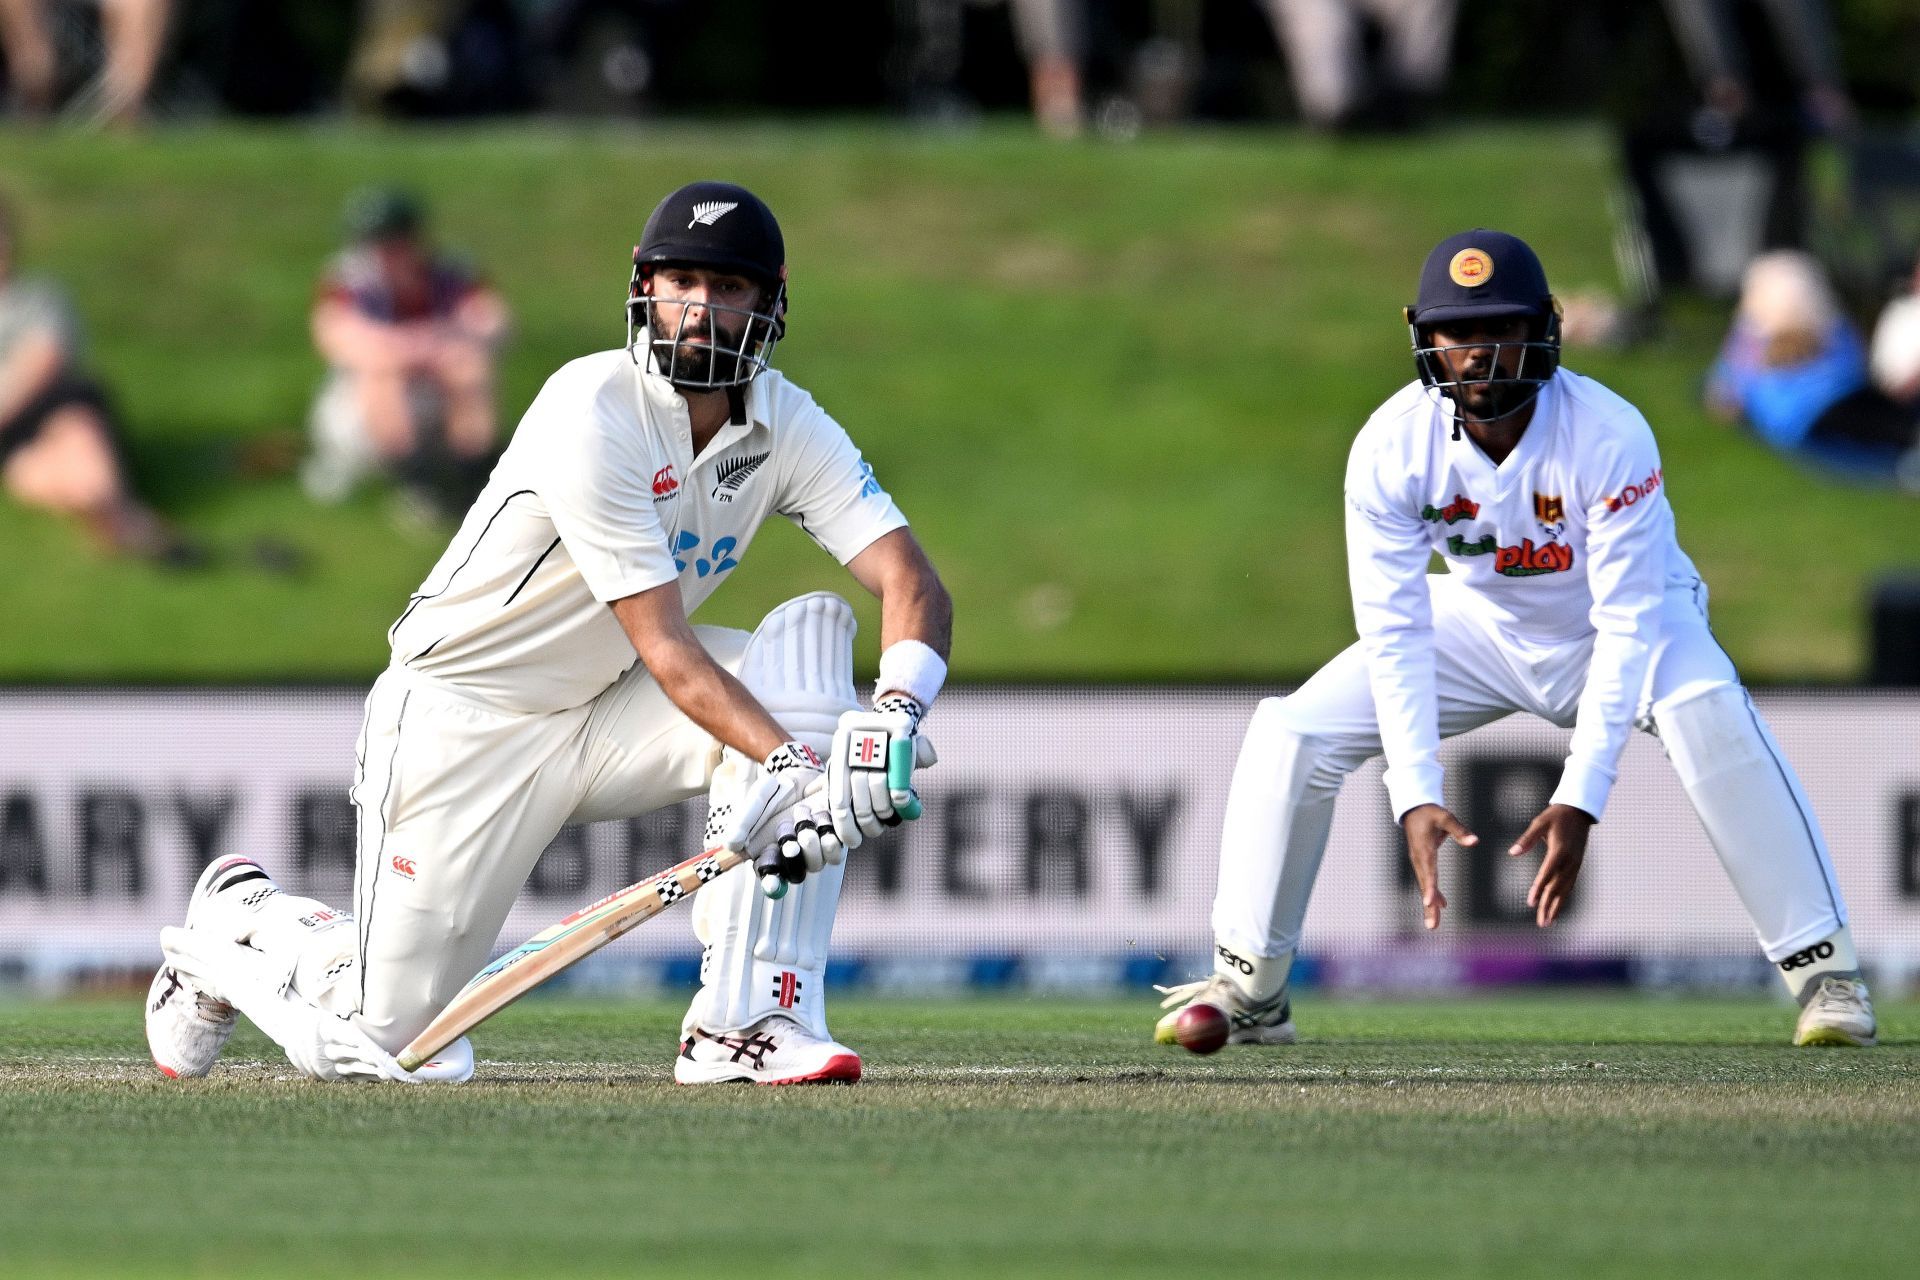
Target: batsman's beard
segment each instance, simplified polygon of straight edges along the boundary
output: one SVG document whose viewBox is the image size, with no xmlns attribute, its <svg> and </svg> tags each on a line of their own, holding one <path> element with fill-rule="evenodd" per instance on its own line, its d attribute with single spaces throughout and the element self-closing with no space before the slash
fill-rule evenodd
<svg viewBox="0 0 1920 1280">
<path fill-rule="evenodd" d="M 672 383 L 704 388 L 725 386 L 746 380 L 751 367 L 741 358 L 740 350 L 753 323 L 750 318 L 745 321 L 739 333 L 730 333 L 716 323 L 711 313 L 700 323 L 686 324 L 684 309 L 674 326 L 666 325 L 657 305 L 650 309 L 649 328 L 655 365 Z"/>
</svg>

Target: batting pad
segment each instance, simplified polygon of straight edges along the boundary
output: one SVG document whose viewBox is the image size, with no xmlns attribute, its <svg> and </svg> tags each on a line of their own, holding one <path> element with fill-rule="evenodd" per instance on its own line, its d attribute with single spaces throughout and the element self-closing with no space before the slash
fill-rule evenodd
<svg viewBox="0 0 1920 1280">
<path fill-rule="evenodd" d="M 687 1014 L 684 1031 L 698 1026 L 712 1033 L 741 1030 L 771 1014 L 785 1014 L 825 1039 L 824 978 L 829 941 L 843 881 L 843 866 L 828 866 L 774 901 L 763 896 L 750 874 L 724 876 L 694 900 L 694 928 L 703 945 L 702 986 Z M 792 737 L 826 755 L 841 714 L 859 706 L 853 682 L 852 646 L 857 626 L 851 606 L 832 593 L 813 593 L 781 604 L 765 618 L 749 640 L 738 677 Z M 715 776 L 710 798 L 713 807 L 730 806 L 757 775 L 759 765 L 728 749 Z"/>
</svg>

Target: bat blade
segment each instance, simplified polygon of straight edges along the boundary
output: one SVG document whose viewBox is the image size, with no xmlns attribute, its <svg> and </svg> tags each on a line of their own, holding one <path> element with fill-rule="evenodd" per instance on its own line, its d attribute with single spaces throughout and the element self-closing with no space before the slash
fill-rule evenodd
<svg viewBox="0 0 1920 1280">
<path fill-rule="evenodd" d="M 719 846 L 597 900 L 562 919 L 485 966 L 396 1058 L 404 1069 L 413 1071 L 451 1043 L 523 995 L 746 860 L 746 855 Z"/>
</svg>

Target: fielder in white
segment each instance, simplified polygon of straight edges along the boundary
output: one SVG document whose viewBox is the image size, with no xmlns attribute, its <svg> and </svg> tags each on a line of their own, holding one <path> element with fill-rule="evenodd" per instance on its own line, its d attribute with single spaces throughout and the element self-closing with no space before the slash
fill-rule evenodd
<svg viewBox="0 0 1920 1280">
<path fill-rule="evenodd" d="M 1215 973 L 1197 982 L 1169 989 L 1155 1039 L 1171 1044 L 1179 1010 L 1198 1000 L 1228 1013 L 1235 1043 L 1290 1044 L 1296 1037 L 1286 986 L 1342 779 L 1365 760 L 1384 752 L 1386 787 L 1419 883 L 1427 928 L 1437 927 L 1446 901 L 1437 886 L 1437 853 L 1444 840 L 1478 841 L 1444 805 L 1438 742 L 1522 710 L 1574 731 L 1558 789 L 1509 852 L 1546 851 L 1527 898 L 1541 927 L 1552 924 L 1575 885 L 1591 826 L 1602 818 L 1626 738 L 1635 726 L 1656 734 L 1753 922 L 1761 946 L 1801 1005 L 1794 1043 L 1873 1045 L 1876 1025 L 1823 836 L 1797 780 L 1708 627 L 1705 584 L 1677 543 L 1660 460 L 1649 425 L 1634 407 L 1595 381 L 1559 367 L 1559 312 L 1534 252 L 1516 237 L 1480 228 L 1444 240 L 1425 261 L 1417 303 L 1407 311 L 1419 377 L 1376 410 L 1353 444 L 1346 479 L 1348 563 L 1359 640 L 1288 697 L 1265 699 L 1255 712 L 1230 783 L 1214 912 Z M 1436 553 L 1449 572 L 1425 573 Z"/>
<path fill-rule="evenodd" d="M 876 731 L 913 741 L 921 764 L 933 763 L 917 725 L 945 680 L 951 601 L 900 513 L 840 426 L 767 363 L 785 327 L 787 269 L 782 234 L 768 207 L 743 187 L 704 181 L 672 193 L 648 219 L 630 281 L 628 346 L 569 362 L 547 382 L 450 546 L 390 631 L 391 663 L 368 697 L 353 793 L 361 828 L 351 910 L 285 894 L 250 858 L 216 859 L 196 884 L 184 927 L 162 931 L 166 961 L 149 992 L 146 1027 L 155 1061 L 168 1076 L 205 1075 L 243 1011 L 314 1078 L 466 1079 L 474 1061 L 464 1038 L 413 1074 L 392 1059 L 484 964 L 526 876 L 562 825 L 644 814 L 706 791 L 712 803 L 706 841 L 769 854 L 769 887 L 794 886 L 775 901 L 745 872 L 724 877 L 694 900 L 694 927 L 703 944 L 702 985 L 687 1014 L 674 1076 L 683 1083 L 857 1081 L 862 1062 L 827 1031 L 823 982 L 845 851 L 900 820 L 881 774 L 851 770 L 838 746 Z M 689 624 L 687 616 L 738 566 L 760 524 L 775 511 L 795 521 L 882 602 L 880 675 L 871 710 L 862 710 L 852 682 L 853 612 L 841 598 L 820 592 L 778 606 L 753 633 Z"/>
</svg>

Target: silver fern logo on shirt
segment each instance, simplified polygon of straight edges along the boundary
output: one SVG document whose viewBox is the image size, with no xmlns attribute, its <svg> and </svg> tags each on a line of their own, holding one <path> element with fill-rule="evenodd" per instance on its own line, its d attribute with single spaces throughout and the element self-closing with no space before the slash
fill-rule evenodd
<svg viewBox="0 0 1920 1280">
<path fill-rule="evenodd" d="M 717 468 L 716 479 L 711 495 L 714 500 L 724 504 L 730 504 L 750 477 L 767 459 L 769 453 L 762 453 L 739 457 L 722 462 Z"/>
</svg>

